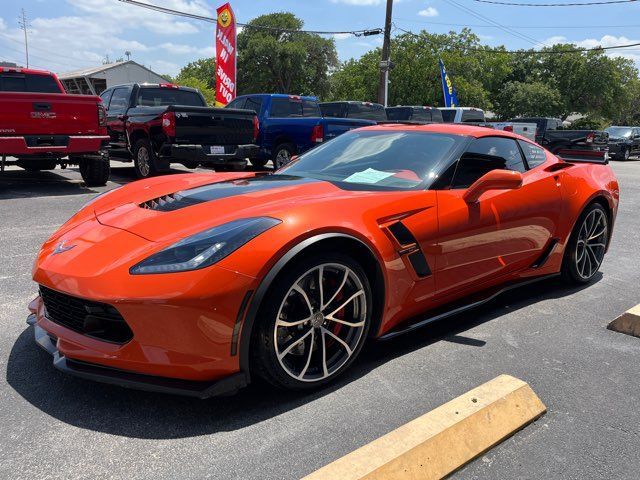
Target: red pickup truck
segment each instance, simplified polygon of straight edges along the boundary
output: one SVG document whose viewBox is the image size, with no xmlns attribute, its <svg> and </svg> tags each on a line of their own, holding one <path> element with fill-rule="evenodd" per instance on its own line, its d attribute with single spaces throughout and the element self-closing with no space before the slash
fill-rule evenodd
<svg viewBox="0 0 640 480">
<path fill-rule="evenodd" d="M 74 164 L 79 166 L 82 177 L 88 186 L 104 185 L 109 177 L 109 157 L 107 151 L 109 140 L 106 124 L 106 112 L 99 96 L 67 94 L 55 74 L 45 71 L 0 67 L 0 166 L 3 171 L 6 165 L 14 164 L 29 171 L 52 170 L 58 165 Z M 7 160 L 12 156 L 17 160 Z"/>
</svg>

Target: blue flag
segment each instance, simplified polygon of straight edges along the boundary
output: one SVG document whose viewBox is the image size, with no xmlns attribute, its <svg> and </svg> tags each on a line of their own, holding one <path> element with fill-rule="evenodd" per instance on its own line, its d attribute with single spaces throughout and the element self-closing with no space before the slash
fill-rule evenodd
<svg viewBox="0 0 640 480">
<path fill-rule="evenodd" d="M 446 71 L 443 61 L 440 58 L 439 63 L 441 71 L 442 86 L 444 95 L 445 107 L 455 107 L 459 106 L 457 95 L 457 92 L 450 79 Z"/>
</svg>

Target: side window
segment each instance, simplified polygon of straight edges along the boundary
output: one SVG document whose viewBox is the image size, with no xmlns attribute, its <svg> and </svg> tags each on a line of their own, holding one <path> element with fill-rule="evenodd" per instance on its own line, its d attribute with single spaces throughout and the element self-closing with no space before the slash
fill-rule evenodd
<svg viewBox="0 0 640 480">
<path fill-rule="evenodd" d="M 115 88 L 112 95 L 109 106 L 109 113 L 123 113 L 128 109 L 129 103 L 131 88 Z"/>
<path fill-rule="evenodd" d="M 109 108 L 109 102 L 110 102 L 113 91 L 114 90 L 107 90 L 100 95 L 101 100 L 102 99 L 104 107 L 108 110 Z"/>
<path fill-rule="evenodd" d="M 518 142 L 523 152 L 527 162 L 529 168 L 533 168 L 540 165 L 546 161 L 546 154 L 544 149 L 538 146 L 531 143 L 520 140 Z"/>
<path fill-rule="evenodd" d="M 246 102 L 243 108 L 248 110 L 252 110 L 256 112 L 257 116 L 258 114 L 259 116 L 262 105 L 262 98 L 260 97 L 250 97 L 246 99 Z"/>
<path fill-rule="evenodd" d="M 237 98 L 233 100 L 233 101 L 226 105 L 226 108 L 228 108 L 243 109 L 247 99 L 244 97 L 240 98 Z"/>
<path fill-rule="evenodd" d="M 452 185 L 452 188 L 467 188 L 482 176 L 491 171 L 497 169 L 504 169 L 522 172 L 526 170 L 523 159 L 517 144 L 513 139 L 501 137 L 485 137 L 474 140 L 459 160 Z"/>
<path fill-rule="evenodd" d="M 325 117 L 343 118 L 344 116 L 343 108 L 343 104 L 337 103 L 326 103 L 321 105 L 320 106 L 322 115 Z"/>
</svg>

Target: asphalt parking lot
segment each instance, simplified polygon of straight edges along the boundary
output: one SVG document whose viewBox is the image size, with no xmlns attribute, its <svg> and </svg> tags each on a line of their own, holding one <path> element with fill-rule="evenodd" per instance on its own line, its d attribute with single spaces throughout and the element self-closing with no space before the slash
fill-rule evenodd
<svg viewBox="0 0 640 480">
<path fill-rule="evenodd" d="M 78 171 L 71 169 L 34 174 L 11 168 L 0 177 L 0 333 L 0 478 L 155 478 L 296 479 L 504 372 L 527 381 L 549 409 L 546 415 L 453 475 L 461 479 L 635 479 L 640 471 L 640 339 L 605 330 L 608 322 L 640 301 L 640 161 L 611 162 L 620 182 L 622 199 L 610 251 L 595 282 L 585 288 L 568 288 L 555 279 L 512 291 L 483 307 L 408 336 L 384 343 L 371 343 L 357 364 L 333 387 L 311 395 L 284 393 L 256 384 L 231 397 L 205 401 L 126 390 L 68 377 L 54 370 L 49 356 L 34 345 L 32 330 L 25 325 L 27 303 L 34 297 L 35 287 L 30 278 L 31 265 L 42 241 L 95 194 L 134 179 L 132 167 L 116 167 L 107 188 L 83 188 Z"/>
</svg>

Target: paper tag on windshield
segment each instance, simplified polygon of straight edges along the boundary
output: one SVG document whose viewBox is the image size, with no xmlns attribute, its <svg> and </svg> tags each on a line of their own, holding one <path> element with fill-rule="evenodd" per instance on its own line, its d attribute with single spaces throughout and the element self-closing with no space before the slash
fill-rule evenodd
<svg viewBox="0 0 640 480">
<path fill-rule="evenodd" d="M 359 172 L 353 174 L 343 180 L 344 182 L 357 183 L 373 184 L 393 175 L 393 173 L 385 172 L 376 170 L 371 168 L 367 168 L 366 170 Z"/>
</svg>

